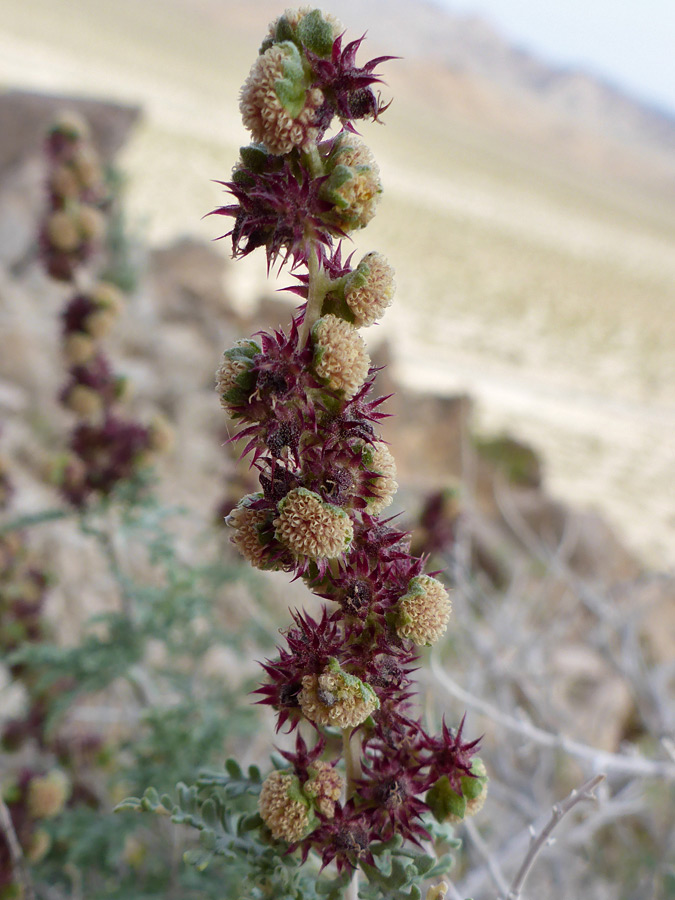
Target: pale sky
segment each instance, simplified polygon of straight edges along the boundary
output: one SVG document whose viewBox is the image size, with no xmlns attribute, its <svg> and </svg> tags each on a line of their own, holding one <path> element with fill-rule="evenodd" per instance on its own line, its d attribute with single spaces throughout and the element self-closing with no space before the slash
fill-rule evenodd
<svg viewBox="0 0 675 900">
<path fill-rule="evenodd" d="M 532 51 L 551 62 L 583 67 L 603 76 L 637 96 L 675 114 L 675 0 L 435 0 L 440 4 L 457 13 L 476 13 L 488 19 L 516 44 Z"/>
</svg>

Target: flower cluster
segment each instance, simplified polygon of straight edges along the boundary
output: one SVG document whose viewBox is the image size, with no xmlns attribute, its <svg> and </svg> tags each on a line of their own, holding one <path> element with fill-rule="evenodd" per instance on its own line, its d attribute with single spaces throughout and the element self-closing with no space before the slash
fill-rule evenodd
<svg viewBox="0 0 675 900">
<path fill-rule="evenodd" d="M 48 174 L 48 206 L 41 234 L 41 244 L 46 269 L 53 278 L 73 284 L 75 292 L 66 305 L 62 315 L 63 356 L 68 367 L 68 379 L 60 395 L 61 403 L 78 417 L 70 439 L 70 451 L 57 468 L 56 477 L 63 494 L 74 506 L 82 507 L 92 494 L 108 495 L 120 480 L 130 479 L 151 457 L 152 453 L 166 449 L 170 437 L 167 425 L 159 419 L 148 427 L 120 414 L 119 406 L 127 392 L 127 381 L 115 373 L 102 349 L 102 344 L 124 307 L 124 297 L 113 284 L 86 278 L 83 265 L 100 246 L 106 227 L 105 208 L 108 198 L 103 172 L 85 122 L 69 113 L 61 116 L 49 131 L 47 140 Z M 90 222 L 92 228 L 83 230 L 82 221 Z"/>
<path fill-rule="evenodd" d="M 53 278 L 66 282 L 71 281 L 76 270 L 84 264 L 100 246 L 106 232 L 106 222 L 103 210 L 108 199 L 108 194 L 101 162 L 92 142 L 87 122 L 70 112 L 59 117 L 50 128 L 46 146 L 50 166 L 48 177 L 48 206 L 40 236 L 40 245 L 46 269 Z"/>
<path fill-rule="evenodd" d="M 9 531 L 0 536 L 0 658 L 4 658 L 27 641 L 41 641 L 44 637 L 44 625 L 42 615 L 50 578 L 30 550 L 24 535 L 19 531 Z M 9 508 L 14 492 L 8 460 L 0 455 L 0 513 Z M 15 664 L 9 668 L 13 677 L 21 678 L 24 669 L 21 665 Z"/>
<path fill-rule="evenodd" d="M 43 774 L 35 769 L 23 768 L 16 777 L 0 785 L 3 800 L 9 812 L 13 828 L 25 856 L 30 863 L 37 863 L 48 853 L 52 840 L 44 823 L 58 815 L 63 810 L 71 790 L 71 785 L 66 775 L 60 769 L 53 769 Z M 4 833 L 0 829 L 0 896 L 15 897 L 21 896 L 21 888 L 15 879 L 11 851 Z"/>
<path fill-rule="evenodd" d="M 227 517 L 237 549 L 255 568 L 290 572 L 326 603 L 318 616 L 297 612 L 276 657 L 262 664 L 268 680 L 257 691 L 278 716 L 278 727 L 310 723 L 318 737 L 311 751 L 297 731 L 295 753 L 284 753 L 290 768 L 273 772 L 264 783 L 258 808 L 273 837 L 344 869 L 372 861 L 371 842 L 396 835 L 417 843 L 427 835 L 422 819 L 431 814 L 443 820 L 475 810 L 487 779 L 475 756 L 478 741 L 464 741 L 461 727 L 431 736 L 415 717 L 410 700 L 418 647 L 438 641 L 447 628 L 452 606 L 441 580 L 424 572 L 424 560 L 410 554 L 410 537 L 379 516 L 390 506 L 397 488 L 395 460 L 378 431 L 384 398 L 373 396 L 375 376 L 360 330 L 375 324 L 393 300 L 393 270 L 381 253 L 369 252 L 356 264 L 342 258 L 340 240 L 371 220 L 381 189 L 377 164 L 365 144 L 353 134 L 352 120 L 383 112 L 372 91 L 375 61 L 359 69 L 354 62 L 360 40 L 343 48 L 340 25 L 316 9 L 289 10 L 273 23 L 242 92 L 240 110 L 256 144 L 244 149 L 227 187 L 236 202 L 215 212 L 233 218 L 232 243 L 235 257 L 265 246 L 268 262 L 290 259 L 298 283 L 291 289 L 305 301 L 287 333 L 279 331 L 239 342 L 225 352 L 215 383 L 223 407 L 239 426 L 237 436 L 259 477 L 261 491 L 245 496 Z M 342 730 L 348 779 L 345 796 L 340 797 L 335 757 L 325 761 L 326 736 Z M 331 138 L 324 133 L 336 115 L 344 129 Z M 356 729 L 360 733 L 361 760 L 355 772 Z"/>
</svg>

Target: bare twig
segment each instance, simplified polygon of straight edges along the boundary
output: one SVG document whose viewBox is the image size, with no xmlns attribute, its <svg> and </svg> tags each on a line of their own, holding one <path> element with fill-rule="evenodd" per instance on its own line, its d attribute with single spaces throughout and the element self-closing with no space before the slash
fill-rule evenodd
<svg viewBox="0 0 675 900">
<path fill-rule="evenodd" d="M 605 774 L 599 774 L 590 779 L 578 789 L 574 789 L 563 802 L 554 806 L 549 820 L 538 836 L 534 836 L 526 856 L 514 879 L 505 900 L 519 900 L 524 883 L 538 856 L 547 844 L 553 831 L 563 818 L 567 814 L 580 802 L 597 800 L 593 791 L 605 778 Z"/>
<path fill-rule="evenodd" d="M 468 835 L 476 849 L 478 853 L 486 864 L 489 874 L 498 890 L 501 894 L 505 895 L 508 889 L 508 883 L 503 873 L 499 864 L 489 849 L 472 820 L 468 818 L 464 820 L 464 826 Z"/>
<path fill-rule="evenodd" d="M 542 746 L 561 750 L 578 759 L 588 761 L 596 770 L 601 769 L 635 776 L 662 778 L 675 781 L 675 763 L 665 760 L 652 760 L 639 755 L 632 756 L 605 751 L 589 746 L 560 734 L 555 734 L 538 727 L 526 719 L 520 720 L 500 710 L 491 704 L 467 692 L 452 680 L 441 667 L 437 654 L 432 652 L 430 662 L 431 671 L 438 682 L 447 692 L 463 703 L 500 725 Z"/>
<path fill-rule="evenodd" d="M 13 870 L 21 886 L 23 900 L 34 900 L 35 895 L 30 877 L 25 862 L 25 858 L 14 827 L 9 810 L 0 794 L 0 828 L 4 834 L 9 850 Z"/>
</svg>

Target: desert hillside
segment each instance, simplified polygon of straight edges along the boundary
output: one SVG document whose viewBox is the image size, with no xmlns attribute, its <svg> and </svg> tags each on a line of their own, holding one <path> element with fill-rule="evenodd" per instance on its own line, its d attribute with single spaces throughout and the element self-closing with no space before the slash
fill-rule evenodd
<svg viewBox="0 0 675 900">
<path fill-rule="evenodd" d="M 532 442 L 545 456 L 550 484 L 559 496 L 603 509 L 628 542 L 659 567 L 675 560 L 672 514 L 667 489 L 674 477 L 675 400 L 672 356 L 675 295 L 675 168 L 672 163 L 673 122 L 583 73 L 556 71 L 509 45 L 485 23 L 451 17 L 431 5 L 397 3 L 332 4 L 355 36 L 370 30 L 362 54 L 392 53 L 404 58 L 387 64 L 383 94 L 396 96 L 384 126 L 367 135 L 380 162 L 385 190 L 381 212 L 364 241 L 386 252 L 398 270 L 399 304 L 385 326 L 401 376 L 410 384 L 444 391 L 467 390 L 477 398 L 477 428 L 488 431 L 508 430 Z M 266 22 L 278 11 L 273 3 L 241 4 L 171 0 L 148 2 L 55 3 L 37 0 L 29 8 L 13 0 L 5 8 L 0 29 L 0 85 L 105 96 L 141 104 L 145 117 L 122 155 L 132 219 L 145 239 L 155 244 L 184 233 L 214 238 L 214 220 L 201 217 L 221 201 L 214 179 L 227 177 L 239 144 L 246 140 L 234 100 Z M 237 301 L 244 306 L 265 290 L 264 269 L 253 260 L 233 273 Z"/>
</svg>

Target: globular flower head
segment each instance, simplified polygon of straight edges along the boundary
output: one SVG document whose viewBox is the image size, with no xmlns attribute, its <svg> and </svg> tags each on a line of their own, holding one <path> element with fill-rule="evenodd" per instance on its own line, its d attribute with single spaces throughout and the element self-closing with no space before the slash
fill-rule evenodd
<svg viewBox="0 0 675 900">
<path fill-rule="evenodd" d="M 98 416 L 103 410 L 103 402 L 101 394 L 94 389 L 84 384 L 77 383 L 73 383 L 63 392 L 62 397 L 65 406 L 75 413 L 81 418 L 86 419 L 92 419 Z"/>
<path fill-rule="evenodd" d="M 331 204 L 332 209 L 326 214 L 325 219 L 343 231 L 347 232 L 365 227 L 375 214 L 376 206 L 382 192 L 382 187 L 379 177 L 379 168 L 371 151 L 363 141 L 354 135 L 342 132 L 330 142 L 329 154 L 325 165 L 327 177 L 321 188 L 321 196 Z"/>
<path fill-rule="evenodd" d="M 317 824 L 311 802 L 304 796 L 297 775 L 288 770 L 275 770 L 269 774 L 263 783 L 258 804 L 261 817 L 276 839 L 292 843 L 299 841 L 307 835 Z"/>
<path fill-rule="evenodd" d="M 369 486 L 372 497 L 368 498 L 368 511 L 373 515 L 379 515 L 386 507 L 390 505 L 398 488 L 396 477 L 396 466 L 394 458 L 385 442 L 378 441 L 372 444 L 364 446 L 362 453 L 363 463 L 369 471 L 374 473 L 375 477 L 370 479 Z"/>
<path fill-rule="evenodd" d="M 253 381 L 250 373 L 253 360 L 261 351 L 259 345 L 251 340 L 241 340 L 224 353 L 223 360 L 216 374 L 216 389 L 220 396 L 222 406 L 227 411 L 247 400 Z"/>
<path fill-rule="evenodd" d="M 46 775 L 32 778 L 29 784 L 27 801 L 29 814 L 35 819 L 43 819 L 52 818 L 59 814 L 63 809 L 70 793 L 71 785 L 65 774 L 59 770 L 54 770 Z"/>
<path fill-rule="evenodd" d="M 78 249 L 83 240 L 76 215 L 70 210 L 58 210 L 51 214 L 46 223 L 45 237 L 53 249 L 64 253 L 72 253 Z"/>
<path fill-rule="evenodd" d="M 416 645 L 432 645 L 445 633 L 451 610 L 451 604 L 448 593 L 440 581 L 428 575 L 419 575 L 410 580 L 407 591 L 400 599 L 397 605 L 397 631 L 400 637 L 411 639 Z"/>
<path fill-rule="evenodd" d="M 319 813 L 326 818 L 331 819 L 335 814 L 335 805 L 340 799 L 343 787 L 343 779 L 337 770 L 328 762 L 317 760 L 309 768 L 309 778 L 303 783 L 303 793 L 310 798 Z"/>
<path fill-rule="evenodd" d="M 347 276 L 344 289 L 346 302 L 354 318 L 354 322 L 359 328 L 371 325 L 382 316 L 387 307 L 391 305 L 395 290 L 394 271 L 383 255 L 372 251 L 364 257 L 356 268 Z"/>
<path fill-rule="evenodd" d="M 285 155 L 295 148 L 306 149 L 316 142 L 321 130 L 317 114 L 325 99 L 320 88 L 311 86 L 311 74 L 306 71 L 299 49 L 293 41 L 287 40 L 269 47 L 256 60 L 241 93 L 240 109 L 245 127 L 250 131 L 255 142 L 264 144 L 273 155 Z"/>
<path fill-rule="evenodd" d="M 252 508 L 252 504 L 261 499 L 263 494 L 251 494 L 243 498 L 227 517 L 227 524 L 235 531 L 232 541 L 245 559 L 256 568 L 261 569 L 269 568 L 272 564 L 270 557 L 269 547 L 271 535 L 264 536 L 264 530 L 269 531 L 271 520 L 269 513 L 263 509 Z"/>
<path fill-rule="evenodd" d="M 460 776 L 458 790 L 454 789 L 448 777 L 444 776 L 439 779 L 427 793 L 426 802 L 439 822 L 445 822 L 457 825 L 466 817 L 475 815 L 481 810 L 487 797 L 488 785 L 487 771 L 483 762 L 479 757 L 475 757 L 472 761 L 470 773 Z"/>
<path fill-rule="evenodd" d="M 319 495 L 304 488 L 296 488 L 288 493 L 278 505 L 279 516 L 274 520 L 277 539 L 294 554 L 298 557 L 307 557 L 314 560 L 337 558 L 348 550 L 353 536 L 353 526 L 349 515 L 340 508 L 324 502 Z"/>
<path fill-rule="evenodd" d="M 357 677 L 344 671 L 336 659 L 332 659 L 321 675 L 305 675 L 302 680 L 302 690 L 299 696 L 300 705 L 305 716 L 317 725 L 332 726 L 342 728 L 356 727 L 364 722 L 379 706 L 379 700 L 372 687 Z"/>
<path fill-rule="evenodd" d="M 371 60 L 363 66 L 356 66 L 356 55 L 364 38 L 350 42 L 343 48 L 342 44 L 343 28 L 339 21 L 329 14 L 308 6 L 297 9 L 289 9 L 270 25 L 269 33 L 262 45 L 260 52 L 264 54 L 271 47 L 283 42 L 291 42 L 295 44 L 302 59 L 305 72 L 313 87 L 321 90 L 324 100 L 316 120 L 322 131 L 327 129 L 335 115 L 339 117 L 344 127 L 353 131 L 352 121 L 368 117 L 375 119 L 386 109 L 375 96 L 371 86 L 382 81 L 375 71 L 377 65 L 394 57 L 381 57 Z"/>
<path fill-rule="evenodd" d="M 329 314 L 318 319 L 312 330 L 312 336 L 314 351 L 314 371 L 333 390 L 342 391 L 347 399 L 353 398 L 366 380 L 370 366 L 370 359 L 364 343 L 356 329 L 335 315 Z"/>
<path fill-rule="evenodd" d="M 85 365 L 92 360 L 96 353 L 96 345 L 93 339 L 88 335 L 81 332 L 74 332 L 66 335 L 63 342 L 63 353 L 68 363 L 73 366 L 81 366 Z"/>
<path fill-rule="evenodd" d="M 77 267 L 86 262 L 99 247 L 105 232 L 105 220 L 102 213 L 94 207 L 74 200 L 67 208 L 59 208 L 49 214 L 44 223 L 40 236 L 40 246 L 46 268 L 51 277 L 57 280 L 70 281 Z"/>
</svg>

